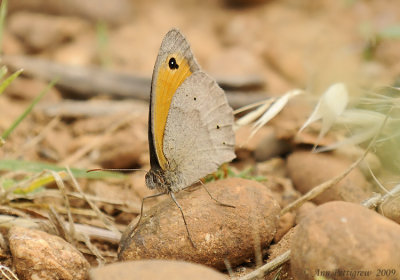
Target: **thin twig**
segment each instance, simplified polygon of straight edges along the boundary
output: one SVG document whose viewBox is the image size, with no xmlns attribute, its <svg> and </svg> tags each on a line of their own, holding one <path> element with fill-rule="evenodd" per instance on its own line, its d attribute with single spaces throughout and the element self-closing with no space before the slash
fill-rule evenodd
<svg viewBox="0 0 400 280">
<path fill-rule="evenodd" d="M 238 280 L 249 280 L 258 278 L 261 275 L 265 275 L 269 273 L 277 268 L 286 262 L 289 261 L 291 251 L 289 250 L 275 258 L 271 261 L 264 265 L 258 268 L 250 273 L 245 275 L 245 276 L 238 278 Z"/>
</svg>

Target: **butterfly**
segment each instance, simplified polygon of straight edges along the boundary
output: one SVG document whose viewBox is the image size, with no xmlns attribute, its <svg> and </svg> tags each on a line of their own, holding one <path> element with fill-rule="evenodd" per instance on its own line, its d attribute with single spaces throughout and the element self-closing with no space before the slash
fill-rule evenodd
<svg viewBox="0 0 400 280">
<path fill-rule="evenodd" d="M 182 209 L 176 199 L 174 194 L 190 186 L 209 174 L 217 170 L 222 163 L 230 161 L 235 158 L 234 148 L 235 142 L 233 127 L 234 121 L 233 112 L 227 101 L 225 94 L 214 79 L 201 70 L 186 39 L 178 29 L 172 29 L 164 36 L 154 67 L 151 86 L 148 133 L 151 169 L 146 173 L 145 180 L 148 188 L 159 190 L 158 194 L 144 198 L 142 202 L 141 214 L 143 210 L 143 203 L 145 199 L 168 193 L 181 212 L 189 238 L 193 244 Z M 230 205 L 220 203 L 226 206 Z"/>
</svg>

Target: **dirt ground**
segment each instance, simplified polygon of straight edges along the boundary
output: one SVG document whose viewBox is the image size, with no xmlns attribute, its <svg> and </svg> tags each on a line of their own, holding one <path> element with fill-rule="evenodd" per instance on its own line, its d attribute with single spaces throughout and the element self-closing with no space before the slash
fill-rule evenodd
<svg viewBox="0 0 400 280">
<path fill-rule="evenodd" d="M 14 222 L 4 222 L 7 217 L 20 218 L 22 227 L 39 229 L 61 237 L 83 254 L 84 258 L 79 264 L 84 272 L 98 265 L 118 262 L 119 236 L 139 214 L 142 198 L 155 193 L 146 187 L 143 170 L 150 170 L 147 134 L 149 86 L 154 64 L 163 36 L 173 27 L 178 27 L 186 37 L 201 67 L 223 86 L 234 110 L 257 100 L 279 97 L 294 89 L 305 89 L 305 94 L 292 99 L 282 112 L 248 141 L 252 126 L 248 125 L 236 130 L 236 160 L 222 167 L 221 173 L 239 173 L 251 167 L 249 174 L 238 176 L 255 181 L 260 175 L 267 179 L 259 181 L 270 193 L 265 203 L 283 208 L 314 187 L 343 172 L 362 155 L 369 142 L 333 152 L 318 154 L 310 153 L 321 127 L 319 123 L 299 136 L 297 132 L 310 114 L 318 99 L 330 85 L 340 82 L 348 87 L 350 106 L 359 106 L 360 98 L 385 87 L 398 86 L 400 70 L 400 7 L 397 1 L 359 0 L 322 1 L 268 0 L 183 1 L 105 0 L 69 1 L 46 0 L 10 0 L 3 33 L 1 66 L 6 65 L 11 73 L 23 67 L 24 72 L 8 86 L 0 98 L 0 133 L 9 128 L 54 77 L 58 81 L 11 134 L 0 149 L 2 186 L 0 212 L 5 226 L 1 228 L 0 263 L 18 274 L 19 279 L 35 279 L 20 266 L 33 265 L 28 261 L 18 265 L 14 240 L 18 240 Z M 383 193 L 374 177 L 389 190 L 397 184 L 397 140 L 391 144 L 389 151 L 378 147 L 367 158 L 368 165 L 362 165 L 336 186 L 297 210 L 280 216 L 276 221 L 264 219 L 265 224 L 276 223 L 276 230 L 261 238 L 261 245 L 247 248 L 251 255 L 237 256 L 230 271 L 210 260 L 197 262 L 216 268 L 226 275 L 243 276 L 292 247 L 296 260 L 282 267 L 277 279 L 312 279 L 298 267 L 320 268 L 317 260 L 324 257 L 321 251 L 312 256 L 302 255 L 300 245 L 292 245 L 291 229 L 307 227 L 322 234 L 322 229 L 316 229 L 312 215 L 301 224 L 307 212 L 333 201 L 342 200 L 353 205 L 331 205 L 332 209 L 356 206 L 377 192 Z M 59 172 L 66 186 L 42 181 L 55 166 L 75 168 L 74 174 L 78 182 L 78 188 L 67 173 Z M 94 234 L 81 230 L 90 240 L 75 236 L 68 224 L 69 219 L 82 226 L 105 230 Z M 97 168 L 135 168 L 143 171 L 124 172 L 125 176 L 84 171 Z M 328 145 L 342 139 L 348 130 L 330 133 L 319 143 Z M 371 216 L 378 224 L 388 228 L 388 235 L 400 232 L 395 223 L 386 225 L 387 218 Z M 362 254 L 335 265 L 332 269 L 353 269 L 352 259 L 363 261 Z M 316 244 L 324 243 L 319 238 L 296 232 L 293 238 Z M 398 223 L 400 219 L 389 203 L 380 213 Z M 66 273 L 42 279 L 84 279 L 88 275 L 79 276 Z M 158 205 L 164 197 L 146 202 L 145 210 Z M 385 237 L 383 242 L 395 248 L 400 248 L 399 242 Z M 361 267 L 373 270 L 385 268 L 383 262 Z M 30 226 L 29 221 L 46 221 L 47 226 Z M 120 77 L 130 77 L 133 84 L 126 90 L 128 83 Z M 276 275 L 276 270 L 264 277 L 271 280 Z M 324 227 L 328 236 L 335 231 Z M 320 210 L 329 218 L 330 210 Z M 56 259 L 57 265 L 63 266 L 63 260 Z M 393 264 L 399 278 L 400 268 Z M 347 255 L 340 250 L 331 254 Z M 208 224 L 199 222 L 196 229 Z M 39 187 L 32 186 L 37 179 Z"/>
</svg>

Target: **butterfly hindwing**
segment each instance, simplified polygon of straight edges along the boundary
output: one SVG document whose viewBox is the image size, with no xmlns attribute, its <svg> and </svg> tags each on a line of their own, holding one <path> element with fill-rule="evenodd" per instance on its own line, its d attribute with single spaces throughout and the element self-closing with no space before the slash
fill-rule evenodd
<svg viewBox="0 0 400 280">
<path fill-rule="evenodd" d="M 163 151 L 170 169 L 175 170 L 186 181 L 181 185 L 186 187 L 203 177 L 217 170 L 220 165 L 235 158 L 234 148 L 233 115 L 231 107 L 228 104 L 224 92 L 211 77 L 201 71 L 194 73 L 186 79 L 178 89 L 172 99 L 164 134 Z"/>
</svg>

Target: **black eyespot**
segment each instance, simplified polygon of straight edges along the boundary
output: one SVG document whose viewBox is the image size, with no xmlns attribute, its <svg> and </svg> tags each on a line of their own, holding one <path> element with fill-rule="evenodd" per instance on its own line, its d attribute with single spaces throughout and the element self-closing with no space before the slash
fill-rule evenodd
<svg viewBox="0 0 400 280">
<path fill-rule="evenodd" d="M 169 63 L 169 67 L 171 70 L 178 69 L 179 67 L 179 66 L 176 61 L 174 57 L 172 57 L 171 59 L 170 57 Z"/>
<path fill-rule="evenodd" d="M 198 98 L 194 97 L 194 101 L 198 100 L 196 99 Z"/>
<path fill-rule="evenodd" d="M 224 145 L 226 145 L 226 142 L 221 143 Z"/>
<path fill-rule="evenodd" d="M 218 125 L 215 127 L 218 129 L 220 129 L 220 126 Z"/>
</svg>

